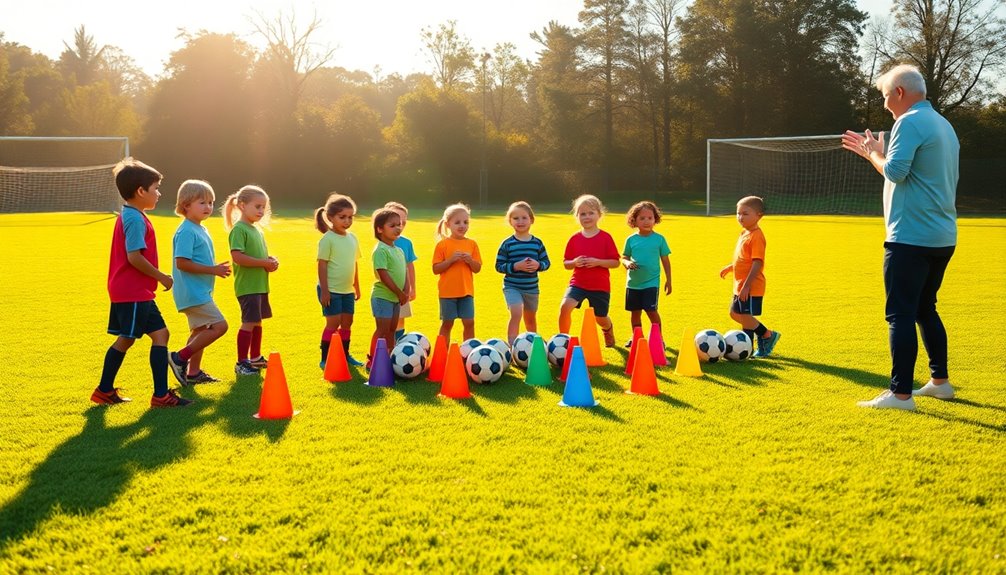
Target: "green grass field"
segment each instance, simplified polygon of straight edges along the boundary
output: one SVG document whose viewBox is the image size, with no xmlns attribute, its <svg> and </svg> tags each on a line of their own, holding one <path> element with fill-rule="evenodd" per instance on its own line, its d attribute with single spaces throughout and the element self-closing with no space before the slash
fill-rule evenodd
<svg viewBox="0 0 1006 575">
<path fill-rule="evenodd" d="M 266 239 L 282 266 L 272 279 L 274 318 L 265 322 L 265 348 L 281 353 L 297 417 L 287 421 L 256 421 L 261 384 L 253 377 L 233 382 L 234 336 L 239 315 L 230 280 L 217 280 L 218 300 L 233 330 L 206 353 L 205 368 L 225 381 L 182 391 L 197 403 L 183 410 L 150 410 L 149 339 L 132 348 L 117 381 L 135 401 L 108 409 L 88 402 L 109 343 L 105 281 L 112 220 L 96 214 L 0 215 L 0 344 L 4 367 L 0 381 L 0 573 L 523 572 L 820 572 L 1005 573 L 1006 567 L 1006 317 L 1001 310 L 1006 274 L 1006 220 L 961 219 L 959 245 L 941 293 L 940 308 L 951 337 L 951 374 L 959 399 L 946 402 L 923 397 L 916 413 L 863 410 L 854 405 L 886 388 L 889 365 L 881 272 L 883 225 L 879 218 L 769 216 L 762 222 L 769 242 L 765 323 L 785 334 L 772 359 L 705 366 L 705 378 L 677 378 L 670 367 L 659 369 L 660 397 L 626 395 L 625 349 L 604 350 L 609 367 L 592 370 L 597 409 L 558 408 L 563 386 L 525 387 L 517 370 L 493 386 L 473 387 L 473 400 L 438 400 L 438 385 L 421 381 L 378 390 L 355 382 L 330 385 L 318 370 L 318 341 L 323 323 L 315 297 L 317 232 L 306 215 L 276 219 Z M 739 228 L 734 219 L 668 215 L 658 228 L 671 243 L 675 292 L 660 303 L 671 365 L 685 329 L 735 329 L 726 313 L 731 287 L 717 272 L 729 260 Z M 406 228 L 420 255 L 418 315 L 409 326 L 434 337 L 438 328 L 435 281 L 429 269 L 434 221 L 415 217 Z M 477 277 L 477 336 L 504 336 L 506 320 L 499 275 L 488 265 Z M 542 275 L 540 331 L 551 337 L 568 272 L 558 266 Z M 533 229 L 557 261 L 576 222 L 568 215 L 540 215 Z M 501 216 L 475 217 L 471 233 L 489 262 L 508 231 Z M 163 270 L 168 268 L 176 217 L 154 216 Z M 186 324 L 167 293 L 157 297 L 172 332 L 172 350 L 185 338 Z M 368 305 L 359 306 L 352 352 L 362 358 L 373 327 Z M 601 220 L 620 246 L 630 231 L 619 213 Z M 354 226 L 368 263 L 373 240 L 365 217 Z M 625 271 L 613 270 L 613 310 L 621 309 Z M 209 219 L 219 257 L 227 253 L 222 221 Z M 612 312 L 620 344 L 630 335 L 626 311 Z M 916 379 L 927 380 L 923 351 Z"/>
</svg>

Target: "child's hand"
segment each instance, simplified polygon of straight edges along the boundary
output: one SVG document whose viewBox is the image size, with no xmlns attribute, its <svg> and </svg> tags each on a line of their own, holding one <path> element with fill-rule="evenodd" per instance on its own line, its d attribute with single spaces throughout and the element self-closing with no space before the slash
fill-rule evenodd
<svg viewBox="0 0 1006 575">
<path fill-rule="evenodd" d="M 323 307 L 329 307 L 331 300 L 331 296 L 330 292 L 326 289 L 322 289 L 320 296 L 320 302 Z"/>
<path fill-rule="evenodd" d="M 733 271 L 733 265 L 731 264 L 732 265 L 728 265 L 721 269 L 720 274 L 721 279 L 725 279 L 726 276 Z"/>
<path fill-rule="evenodd" d="M 459 250 L 453 253 L 449 258 L 452 263 L 455 262 L 459 260 L 463 260 L 466 253 Z"/>
<path fill-rule="evenodd" d="M 669 280 L 665 283 L 664 287 L 664 291 L 666 295 L 670 295 L 672 292 L 672 285 L 671 280 Z"/>
<path fill-rule="evenodd" d="M 173 278 L 169 275 L 162 273 L 158 281 L 164 287 L 164 291 L 169 291 L 173 286 Z"/>
<path fill-rule="evenodd" d="M 598 259 L 591 257 L 584 257 L 584 267 L 592 268 L 598 266 Z"/>
<path fill-rule="evenodd" d="M 739 300 L 745 302 L 749 299 L 750 293 L 750 286 L 745 284 L 741 289 L 738 294 Z"/>
<path fill-rule="evenodd" d="M 631 259 L 627 258 L 622 260 L 625 268 L 630 270 L 634 270 L 639 268 L 638 263 Z"/>
<path fill-rule="evenodd" d="M 537 271 L 541 267 L 540 262 L 531 258 L 527 258 L 525 261 L 526 267 L 525 271 L 532 273 Z"/>
<path fill-rule="evenodd" d="M 267 259 L 269 263 L 264 267 L 269 272 L 273 272 L 278 270 L 279 264 L 278 259 L 270 255 Z"/>
<path fill-rule="evenodd" d="M 575 267 L 587 267 L 586 261 L 590 259 L 585 256 L 579 256 L 573 259 Z"/>
<path fill-rule="evenodd" d="M 228 278 L 231 274 L 231 269 L 229 261 L 225 261 L 213 266 L 213 275 L 223 278 Z"/>
<path fill-rule="evenodd" d="M 400 305 L 405 305 L 408 301 L 408 296 L 409 295 L 404 292 L 400 292 L 398 295 L 398 301 Z"/>
<path fill-rule="evenodd" d="M 354 285 L 354 297 L 355 301 L 359 301 L 361 298 L 361 292 L 359 286 L 360 285 Z"/>
</svg>

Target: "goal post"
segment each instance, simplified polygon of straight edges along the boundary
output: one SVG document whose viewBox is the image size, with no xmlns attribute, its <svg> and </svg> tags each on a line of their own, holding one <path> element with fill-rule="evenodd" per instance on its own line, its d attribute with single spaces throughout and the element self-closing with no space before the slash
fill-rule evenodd
<svg viewBox="0 0 1006 575">
<path fill-rule="evenodd" d="M 117 211 L 122 203 L 114 182 L 113 168 L 120 160 L 129 155 L 129 141 L 127 137 L 50 137 L 0 136 L 0 213 L 31 212 Z"/>
<path fill-rule="evenodd" d="M 763 197 L 772 214 L 831 214 L 874 215 L 882 213 L 882 192 L 883 180 L 870 163 L 841 148 L 841 135 L 718 139 L 707 139 L 706 215 L 734 214 L 737 200 L 750 194 Z"/>
</svg>

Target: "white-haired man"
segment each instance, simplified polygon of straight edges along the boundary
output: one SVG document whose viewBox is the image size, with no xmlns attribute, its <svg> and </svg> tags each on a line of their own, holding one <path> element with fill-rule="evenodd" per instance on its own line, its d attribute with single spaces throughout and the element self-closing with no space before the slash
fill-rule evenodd
<svg viewBox="0 0 1006 575">
<path fill-rule="evenodd" d="M 936 308 L 937 294 L 957 242 L 955 199 L 959 173 L 959 141 L 952 126 L 927 102 L 925 80 L 915 66 L 899 65 L 878 78 L 877 87 L 883 95 L 885 107 L 895 119 L 886 151 L 883 131 L 875 138 L 868 129 L 863 135 L 848 130 L 842 137 L 843 147 L 867 159 L 885 178 L 883 201 L 887 234 L 885 242 L 884 277 L 892 365 L 890 389 L 871 400 L 858 402 L 861 407 L 915 409 L 913 395 L 952 399 L 955 393 L 948 379 L 947 334 Z M 913 391 L 913 376 L 918 349 L 917 324 L 929 357 L 931 380 L 921 388 Z"/>
</svg>

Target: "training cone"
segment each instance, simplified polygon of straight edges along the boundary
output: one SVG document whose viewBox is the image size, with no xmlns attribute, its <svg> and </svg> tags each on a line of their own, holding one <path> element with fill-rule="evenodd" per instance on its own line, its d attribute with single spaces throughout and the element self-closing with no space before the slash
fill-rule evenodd
<svg viewBox="0 0 1006 575">
<path fill-rule="evenodd" d="M 598 404 L 593 395 L 582 348 L 579 346 L 571 347 L 571 352 L 567 361 L 570 365 L 562 400 L 557 404 L 566 407 L 594 407 Z"/>
<path fill-rule="evenodd" d="M 562 366 L 559 379 L 564 382 L 566 381 L 571 361 L 573 347 L 579 347 L 579 338 L 575 336 L 571 336 L 568 345 L 567 354 Z"/>
<path fill-rule="evenodd" d="M 625 369 L 625 375 L 631 375 L 634 366 L 637 350 L 637 346 L 636 344 L 638 340 L 643 338 L 642 326 L 634 326 L 632 340 L 630 347 L 630 351 Z"/>
<path fill-rule="evenodd" d="M 352 376 L 349 370 L 342 340 L 338 339 L 331 342 L 329 348 L 325 365 L 324 374 L 325 380 L 332 383 L 351 381 Z"/>
<path fill-rule="evenodd" d="M 645 395 L 659 395 L 659 390 L 657 386 L 655 371 L 652 360 L 650 356 L 650 350 L 646 338 L 639 340 L 639 349 L 636 355 L 630 385 L 630 390 L 626 393 Z"/>
<path fill-rule="evenodd" d="M 581 327 L 580 342 L 585 358 L 587 367 L 596 367 L 605 366 L 606 363 L 601 354 L 597 331 L 596 318 L 592 307 L 586 307 Z"/>
<path fill-rule="evenodd" d="M 691 377 L 702 377 L 703 373 L 700 366 L 697 352 L 693 338 L 690 334 L 691 329 L 685 328 L 682 338 L 674 371 L 675 375 Z"/>
<path fill-rule="evenodd" d="M 552 382 L 552 377 L 546 352 L 544 342 L 540 335 L 535 335 L 529 360 L 528 366 L 526 371 L 525 384 L 533 386 L 549 386 Z"/>
<path fill-rule="evenodd" d="M 390 387 L 394 385 L 394 375 L 388 350 L 385 338 L 379 338 L 376 344 L 374 353 L 371 360 L 371 368 L 367 385 L 378 387 Z"/>
<path fill-rule="evenodd" d="M 471 397 L 467 376 L 462 358 L 460 352 L 458 344 L 452 342 L 447 353 L 442 381 L 442 385 L 439 396 L 454 399 L 465 399 Z"/>
<path fill-rule="evenodd" d="M 651 359 L 654 366 L 666 366 L 668 363 L 666 358 L 665 347 L 662 336 L 660 324 L 651 324 L 651 327 L 648 342 L 649 342 Z"/>
<path fill-rule="evenodd" d="M 286 379 L 279 353 L 272 352 L 269 357 L 260 403 L 259 411 L 253 416 L 259 419 L 289 419 L 297 413 L 293 411 L 292 404 Z"/>
<path fill-rule="evenodd" d="M 429 363 L 429 368 L 427 377 L 427 381 L 434 382 L 441 382 L 443 378 L 448 354 L 448 347 L 444 335 L 438 335 Z"/>
</svg>

